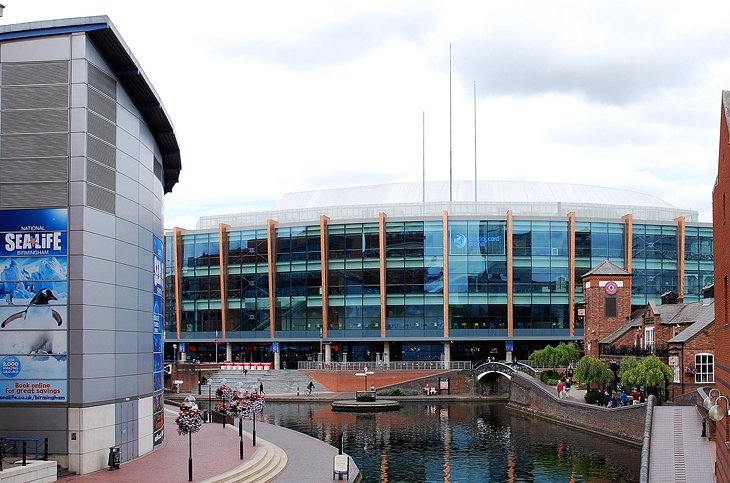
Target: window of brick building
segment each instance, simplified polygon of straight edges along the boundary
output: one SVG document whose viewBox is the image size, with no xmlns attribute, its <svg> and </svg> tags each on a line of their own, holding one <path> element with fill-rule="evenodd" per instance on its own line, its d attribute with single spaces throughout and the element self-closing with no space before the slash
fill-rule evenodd
<svg viewBox="0 0 730 483">
<path fill-rule="evenodd" d="M 607 296 L 605 299 L 605 317 L 617 317 L 617 298 L 614 296 Z"/>
<path fill-rule="evenodd" d="M 700 353 L 695 355 L 695 383 L 714 383 L 714 355 L 709 353 Z"/>
</svg>

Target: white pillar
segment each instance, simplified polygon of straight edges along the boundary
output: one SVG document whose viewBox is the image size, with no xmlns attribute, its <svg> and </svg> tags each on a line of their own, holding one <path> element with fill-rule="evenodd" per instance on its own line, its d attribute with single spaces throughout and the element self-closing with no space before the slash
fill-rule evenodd
<svg viewBox="0 0 730 483">
<path fill-rule="evenodd" d="M 280 368 L 280 353 L 278 352 L 274 352 L 274 364 L 273 369 L 275 370 L 279 370 Z"/>
<path fill-rule="evenodd" d="M 324 361 L 327 365 L 331 363 L 331 344 L 328 343 L 324 345 Z"/>
<path fill-rule="evenodd" d="M 384 343 L 383 359 L 385 364 L 389 364 L 390 362 L 390 342 L 386 341 Z"/>
<path fill-rule="evenodd" d="M 179 355 L 179 362 L 185 362 L 186 360 L 186 352 L 180 352 Z"/>
<path fill-rule="evenodd" d="M 444 368 L 448 370 L 449 368 L 450 370 L 451 354 L 451 346 L 450 342 L 446 341 L 448 342 L 444 342 Z"/>
<path fill-rule="evenodd" d="M 231 361 L 233 360 L 232 353 L 232 348 L 231 343 L 226 343 L 226 361 Z"/>
</svg>

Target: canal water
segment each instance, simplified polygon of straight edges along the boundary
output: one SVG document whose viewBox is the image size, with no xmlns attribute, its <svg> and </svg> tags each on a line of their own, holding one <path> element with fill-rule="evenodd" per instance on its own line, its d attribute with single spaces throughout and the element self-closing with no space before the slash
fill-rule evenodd
<svg viewBox="0 0 730 483">
<path fill-rule="evenodd" d="M 269 402 L 262 417 L 265 421 L 302 432 L 336 446 L 341 432 L 345 434 L 344 451 L 352 456 L 367 482 L 613 482 L 637 482 L 640 463 L 640 449 L 619 444 L 602 437 L 577 431 L 510 411 L 502 404 L 474 403 L 404 403 L 400 411 L 377 413 L 347 413 L 331 411 L 329 403 L 273 403 Z"/>
</svg>

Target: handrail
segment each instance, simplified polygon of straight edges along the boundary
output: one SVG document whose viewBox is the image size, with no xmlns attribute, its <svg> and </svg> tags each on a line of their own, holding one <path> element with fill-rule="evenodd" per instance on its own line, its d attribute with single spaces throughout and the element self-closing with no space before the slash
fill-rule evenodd
<svg viewBox="0 0 730 483">
<path fill-rule="evenodd" d="M 439 361 L 395 361 L 387 363 L 383 362 L 332 362 L 328 363 L 309 361 L 298 361 L 298 370 L 317 370 L 340 371 L 360 371 L 366 368 L 376 371 L 392 371 L 415 370 L 463 370 L 472 369 L 472 361 L 453 361 L 449 362 Z"/>
</svg>

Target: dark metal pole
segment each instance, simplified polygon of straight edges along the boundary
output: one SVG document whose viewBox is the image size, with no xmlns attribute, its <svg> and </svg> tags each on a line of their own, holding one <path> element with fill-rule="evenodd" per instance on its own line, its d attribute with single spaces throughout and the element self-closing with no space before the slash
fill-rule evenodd
<svg viewBox="0 0 730 483">
<path fill-rule="evenodd" d="M 254 448 L 256 445 L 256 421 L 255 410 L 253 413 L 253 424 L 252 437 L 252 441 Z"/>
<path fill-rule="evenodd" d="M 188 433 L 189 435 L 189 454 L 188 469 L 189 477 L 188 481 L 193 481 L 193 472 L 192 451 L 192 433 Z"/>
<path fill-rule="evenodd" d="M 244 454 L 244 449 L 242 435 L 242 418 L 243 417 L 239 418 L 239 447 L 240 459 L 243 460 Z"/>
<path fill-rule="evenodd" d="M 26 443 L 27 442 L 23 441 L 22 448 L 22 466 L 26 466 L 27 464 L 27 454 Z"/>
<path fill-rule="evenodd" d="M 44 461 L 48 461 L 49 445 L 49 441 L 47 437 L 44 440 Z"/>
<path fill-rule="evenodd" d="M 4 471 L 3 470 L 3 466 L 4 450 L 4 445 L 2 444 L 0 444 L 0 472 Z"/>
<path fill-rule="evenodd" d="M 339 454 L 341 455 L 343 454 L 344 446 L 344 432 L 340 434 L 339 441 L 338 450 L 339 448 Z"/>
<path fill-rule="evenodd" d="M 211 386 L 212 385 L 208 384 L 208 422 L 212 422 L 212 407 L 211 390 Z"/>
</svg>

